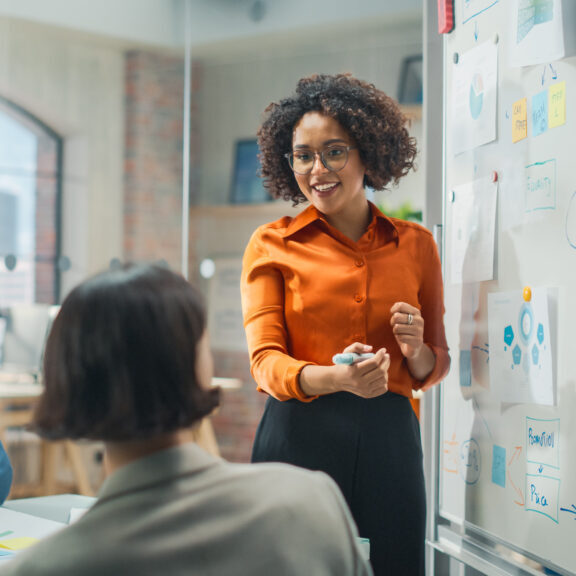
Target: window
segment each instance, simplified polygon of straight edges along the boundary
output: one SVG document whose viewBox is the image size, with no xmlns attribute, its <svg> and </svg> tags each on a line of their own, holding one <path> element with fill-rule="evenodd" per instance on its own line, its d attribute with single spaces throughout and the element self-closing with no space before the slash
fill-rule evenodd
<svg viewBox="0 0 576 576">
<path fill-rule="evenodd" d="M 60 255 L 61 235 L 60 225 L 61 193 L 62 140 L 48 127 L 17 106 L 0 97 L 0 307 L 39 302 L 50 304 L 57 303 L 60 295 L 60 276 L 58 265 Z"/>
</svg>

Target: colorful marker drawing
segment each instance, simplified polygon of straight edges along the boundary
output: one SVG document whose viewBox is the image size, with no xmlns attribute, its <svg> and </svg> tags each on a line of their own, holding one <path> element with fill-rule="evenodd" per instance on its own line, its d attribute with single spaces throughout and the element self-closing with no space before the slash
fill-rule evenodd
<svg viewBox="0 0 576 576">
<path fill-rule="evenodd" d="M 521 489 L 517 487 L 513 480 L 511 470 L 512 464 L 517 461 L 519 461 L 522 451 L 522 446 L 516 446 L 513 453 L 508 462 L 507 472 L 507 476 L 508 480 L 514 491 L 517 497 L 514 501 L 515 504 L 522 507 L 525 505 L 525 501 L 524 494 Z"/>
<path fill-rule="evenodd" d="M 562 507 L 560 509 L 561 511 L 570 513 L 574 515 L 574 520 L 576 520 L 576 505 L 572 504 L 570 508 L 566 508 Z"/>
<path fill-rule="evenodd" d="M 499 0 L 462 0 L 462 7 L 463 23 L 465 23 L 497 4 Z"/>
<path fill-rule="evenodd" d="M 526 166 L 525 212 L 530 212 L 546 210 L 554 210 L 556 207 L 556 159 L 550 159 L 544 161 L 536 162 Z"/>
<path fill-rule="evenodd" d="M 455 432 L 454 434 L 453 432 L 451 440 L 444 440 L 443 461 L 443 471 L 452 474 L 458 474 L 458 446 L 459 444 L 456 438 Z"/>
</svg>

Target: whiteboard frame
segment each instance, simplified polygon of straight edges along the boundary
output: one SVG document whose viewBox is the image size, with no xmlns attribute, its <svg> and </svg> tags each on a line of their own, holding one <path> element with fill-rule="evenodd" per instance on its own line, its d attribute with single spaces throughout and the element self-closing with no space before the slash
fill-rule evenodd
<svg viewBox="0 0 576 576">
<path fill-rule="evenodd" d="M 500 576 L 515 574 L 522 576 L 540 576 L 545 572 L 522 562 L 533 560 L 561 575 L 570 576 L 574 574 L 549 561 L 516 546 L 465 520 L 459 518 L 440 508 L 441 407 L 444 383 L 424 395 L 421 407 L 421 419 L 428 501 L 427 550 L 427 572 L 430 576 L 463 575 L 466 567 L 470 567 L 490 576 Z M 443 221 L 446 212 L 444 204 L 446 179 L 444 153 L 446 142 L 444 132 L 444 119 L 446 115 L 446 102 L 442 94 L 448 94 L 444 64 L 447 60 L 447 45 L 438 33 L 437 16 L 437 1 L 427 0 L 424 4 L 424 144 L 426 152 L 424 159 L 427 187 L 427 209 L 425 222 L 429 225 Z M 438 140 L 442 137 L 442 175 L 438 177 L 438 168 L 429 165 L 435 161 L 433 151 L 439 149 Z M 441 204 L 442 218 L 437 218 L 437 213 L 430 218 L 430 207 L 434 201 L 436 208 Z M 430 105 L 431 101 L 437 103 L 441 98 L 442 116 L 440 122 L 442 126 L 438 129 L 438 106 Z M 439 237 L 440 254 L 444 263 L 443 243 Z M 443 47 L 438 51 L 438 41 Z"/>
</svg>

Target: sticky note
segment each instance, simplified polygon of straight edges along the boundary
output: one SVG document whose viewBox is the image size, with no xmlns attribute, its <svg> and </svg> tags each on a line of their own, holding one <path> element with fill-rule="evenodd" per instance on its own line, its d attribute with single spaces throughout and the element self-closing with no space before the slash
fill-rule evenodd
<svg viewBox="0 0 576 576">
<path fill-rule="evenodd" d="M 10 550 L 18 550 L 26 548 L 38 542 L 38 538 L 26 537 L 17 537 L 8 539 L 0 540 L 0 548 Z"/>
<path fill-rule="evenodd" d="M 493 446 L 492 465 L 492 482 L 502 487 L 505 487 L 506 481 L 506 448 L 496 445 Z"/>
<path fill-rule="evenodd" d="M 566 82 L 560 82 L 549 87 L 548 104 L 548 119 L 549 127 L 552 128 L 565 124 L 566 120 Z"/>
<path fill-rule="evenodd" d="M 548 127 L 548 91 L 542 91 L 532 97 L 532 135 L 537 136 L 547 131 Z"/>
<path fill-rule="evenodd" d="M 9 550 L 1 549 L 0 547 L 0 557 L 7 556 L 11 556 L 15 553 Z"/>
<path fill-rule="evenodd" d="M 513 104 L 512 123 L 512 141 L 517 142 L 527 137 L 527 98 L 520 99 Z"/>
<path fill-rule="evenodd" d="M 460 350 L 460 360 L 459 364 L 460 370 L 460 386 L 465 387 L 471 387 L 471 350 Z"/>
</svg>

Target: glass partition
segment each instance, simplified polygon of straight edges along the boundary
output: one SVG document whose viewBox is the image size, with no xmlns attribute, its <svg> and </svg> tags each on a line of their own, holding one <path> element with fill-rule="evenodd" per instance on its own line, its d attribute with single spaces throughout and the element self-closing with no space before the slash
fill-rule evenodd
<svg viewBox="0 0 576 576">
<path fill-rule="evenodd" d="M 58 263 L 60 244 L 60 206 L 62 151 L 62 139 L 36 118 L 20 109 L 17 105 L 0 97 L 0 256 L 0 303 L 1 307 L 38 302 L 53 304 L 59 300 L 60 278 Z"/>
<path fill-rule="evenodd" d="M 273 2 L 108 0 L 92 4 L 89 14 L 76 3 L 68 3 L 66 12 L 58 15 L 58 2 L 40 0 L 31 14 L 19 13 L 18 3 L 0 3 L 0 350 L 4 355 L 0 378 L 5 377 L 8 365 L 19 365 L 25 374 L 37 374 L 45 332 L 54 309 L 72 288 L 93 273 L 125 261 L 163 261 L 186 274 L 205 292 L 210 317 L 232 318 L 233 338 L 212 337 L 216 376 L 243 380 L 243 387 L 225 391 L 223 405 L 212 420 L 223 457 L 246 462 L 265 397 L 255 391 L 245 348 L 236 275 L 246 242 L 257 225 L 296 213 L 289 203 L 264 201 L 262 195 L 249 195 L 251 202 L 232 194 L 235 153 L 240 142 L 254 141 L 262 112 L 269 103 L 290 94 L 299 78 L 315 73 L 350 72 L 397 97 L 403 60 L 422 53 L 420 2 L 414 1 L 405 9 L 392 2 L 368 2 L 358 6 L 339 0 L 323 10 L 323 2 Z M 15 358 L 10 341 L 31 345 L 15 333 L 13 306 L 38 306 L 47 314 L 32 332 L 41 335 L 39 354 Z M 386 209 L 423 211 L 424 189 L 422 171 L 403 181 L 403 189 L 375 196 L 374 201 Z M 423 129 L 418 109 L 410 111 L 417 138 Z M 213 280 L 199 274 L 202 261 L 212 262 Z M 93 478 L 97 478 L 101 468 L 89 458 Z M 223 284 L 230 299 L 217 295 Z"/>
<path fill-rule="evenodd" d="M 102 2 L 89 13 L 72 5 L 65 11 L 49 0 L 27 15 L 16 3 L 0 3 L 0 440 L 7 445 L 16 472 L 12 498 L 64 491 L 94 493 L 103 477 L 99 444 L 66 445 L 64 451 L 52 452 L 24 429 L 33 404 L 41 390 L 40 368 L 45 339 L 59 303 L 73 287 L 90 275 L 122 262 L 163 261 L 178 271 L 182 267 L 183 203 L 184 88 L 185 70 L 183 20 L 174 19 L 172 2 L 142 4 Z M 80 462 L 83 474 L 76 473 Z"/>
</svg>

